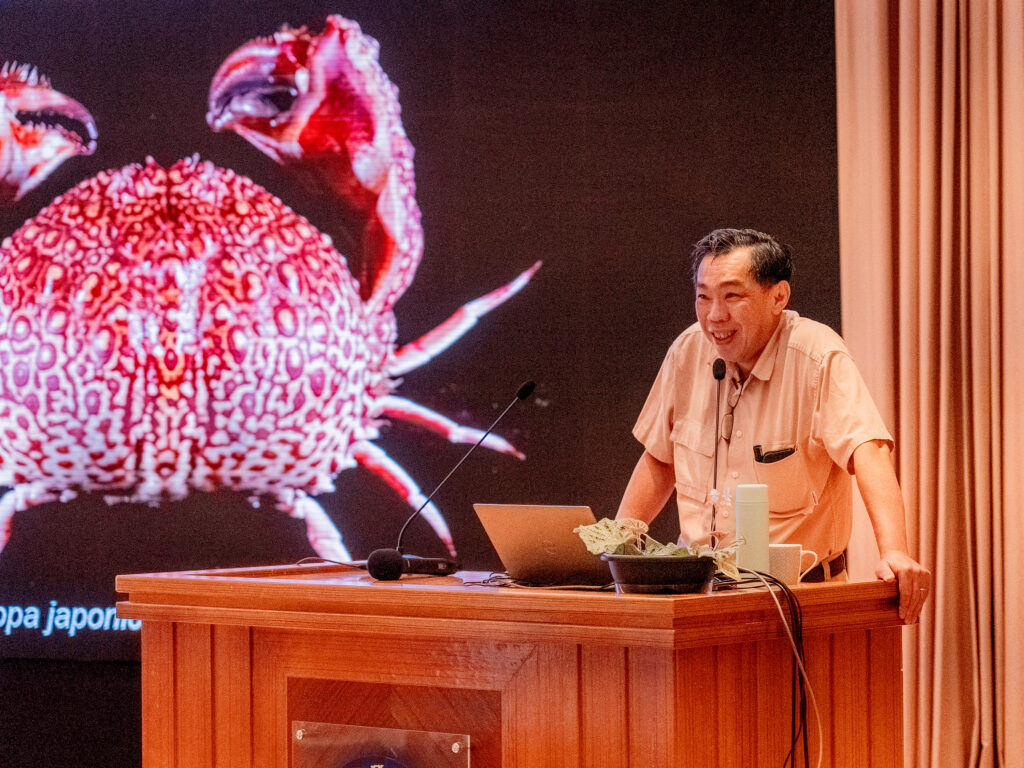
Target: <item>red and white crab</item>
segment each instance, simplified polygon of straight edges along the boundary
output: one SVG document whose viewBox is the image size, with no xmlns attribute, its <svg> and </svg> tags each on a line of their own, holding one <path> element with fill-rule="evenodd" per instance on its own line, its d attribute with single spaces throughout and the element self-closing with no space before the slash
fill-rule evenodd
<svg viewBox="0 0 1024 768">
<path fill-rule="evenodd" d="M 392 393 L 397 377 L 426 363 L 529 281 L 539 262 L 506 285 L 470 303 L 418 340 L 396 349 L 395 303 L 411 282 L 421 257 L 423 239 L 413 177 L 412 148 L 402 127 L 397 92 L 378 64 L 377 43 L 346 18 L 330 16 L 321 35 L 289 29 L 242 46 L 223 63 L 210 86 L 208 122 L 216 130 L 233 130 L 277 162 L 315 170 L 327 180 L 353 223 L 355 276 L 326 236 L 256 183 L 229 170 L 190 158 L 165 169 L 152 161 L 98 174 L 60 196 L 0 245 L 0 485 L 13 488 L 0 500 L 0 550 L 7 539 L 12 514 L 33 504 L 98 491 L 112 501 L 155 502 L 222 487 L 275 497 L 281 507 L 304 520 L 315 552 L 329 559 L 348 559 L 337 528 L 311 496 L 333 490 L 332 477 L 359 462 L 384 479 L 415 508 L 426 501 L 417 484 L 373 442 L 386 419 L 409 419 L 456 442 L 475 442 L 482 434 Z M 93 151 L 96 132 L 89 112 L 24 66 L 5 66 L 0 81 L 0 187 L 12 201 L 38 185 L 64 158 Z M 452 553 L 452 537 L 440 512 L 430 503 L 422 513 Z M 522 457 L 506 440 L 490 434 L 483 445 Z"/>
</svg>

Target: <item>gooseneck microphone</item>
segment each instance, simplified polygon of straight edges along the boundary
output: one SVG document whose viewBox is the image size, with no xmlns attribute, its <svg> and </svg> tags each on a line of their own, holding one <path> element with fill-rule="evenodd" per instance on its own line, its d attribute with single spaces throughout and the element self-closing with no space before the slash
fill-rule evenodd
<svg viewBox="0 0 1024 768">
<path fill-rule="evenodd" d="M 715 439 L 713 465 L 713 490 L 717 491 L 720 430 L 721 387 L 726 371 L 725 361 L 721 358 L 715 358 L 712 368 L 713 377 L 717 381 L 716 404 L 715 433 Z M 711 540 L 712 546 L 716 546 L 717 538 L 715 534 L 716 522 L 716 500 L 712 506 L 711 531 Z"/>
<path fill-rule="evenodd" d="M 379 581 L 398 580 L 403 573 L 438 575 L 448 575 L 456 572 L 460 566 L 455 562 L 446 558 L 428 558 L 402 554 L 402 541 L 407 528 L 419 515 L 439 490 L 477 447 L 481 444 L 513 406 L 517 402 L 525 399 L 534 391 L 536 384 L 532 381 L 528 381 L 521 385 L 514 398 L 481 436 L 477 442 L 470 448 L 405 522 L 399 533 L 395 549 L 379 549 L 371 552 L 367 560 L 367 570 L 370 576 Z"/>
</svg>

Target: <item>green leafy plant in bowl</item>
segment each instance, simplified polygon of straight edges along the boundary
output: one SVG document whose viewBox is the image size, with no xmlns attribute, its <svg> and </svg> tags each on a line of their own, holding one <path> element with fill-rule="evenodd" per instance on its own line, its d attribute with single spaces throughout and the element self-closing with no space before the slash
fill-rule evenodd
<svg viewBox="0 0 1024 768">
<path fill-rule="evenodd" d="M 594 524 L 573 529 L 581 538 L 589 551 L 607 561 L 618 589 L 623 592 L 656 593 L 696 592 L 707 591 L 716 571 L 738 580 L 739 574 L 735 562 L 736 544 L 714 547 L 699 543 L 684 547 L 673 543 L 660 543 L 648 535 L 648 526 L 643 521 L 632 519 L 615 520 L 605 518 Z"/>
</svg>

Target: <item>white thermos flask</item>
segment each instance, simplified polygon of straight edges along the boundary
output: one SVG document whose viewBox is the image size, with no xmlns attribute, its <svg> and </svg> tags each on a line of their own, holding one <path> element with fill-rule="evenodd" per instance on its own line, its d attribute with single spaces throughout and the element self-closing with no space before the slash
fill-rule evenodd
<svg viewBox="0 0 1024 768">
<path fill-rule="evenodd" d="M 736 486 L 735 503 L 735 519 L 737 540 L 743 542 L 738 545 L 736 556 L 737 565 L 741 568 L 767 573 L 769 569 L 769 519 L 768 486 L 764 484 L 741 484 Z"/>
</svg>

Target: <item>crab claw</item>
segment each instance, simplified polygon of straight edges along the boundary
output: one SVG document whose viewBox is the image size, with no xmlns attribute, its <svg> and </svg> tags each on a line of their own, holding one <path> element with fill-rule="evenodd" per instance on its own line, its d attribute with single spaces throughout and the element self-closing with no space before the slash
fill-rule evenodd
<svg viewBox="0 0 1024 768">
<path fill-rule="evenodd" d="M 378 63 L 378 42 L 362 33 L 357 23 L 339 16 L 328 16 L 324 31 L 314 37 L 305 29 L 284 28 L 271 37 L 253 40 L 234 51 L 220 66 L 211 84 L 207 122 L 214 131 L 233 131 L 282 166 L 300 165 L 320 176 L 344 204 L 355 249 L 347 255 L 363 301 L 376 300 L 378 309 L 389 309 L 411 281 L 423 247 L 419 210 L 416 204 L 411 145 L 402 127 L 397 91 Z"/>
<path fill-rule="evenodd" d="M 347 156 L 351 174 L 349 194 L 356 186 L 376 196 L 383 190 L 393 158 L 392 126 L 400 123 L 396 91 L 377 64 L 378 48 L 376 41 L 362 33 L 357 23 L 338 16 L 330 16 L 322 33 L 313 38 L 304 27 L 297 30 L 286 27 L 269 38 L 259 38 L 240 47 L 221 65 L 211 84 L 207 122 L 214 131 L 233 130 L 280 164 L 294 159 L 312 162 Z"/>
<path fill-rule="evenodd" d="M 95 152 L 97 133 L 93 117 L 80 103 L 52 88 L 48 80 L 27 64 L 5 63 L 0 70 L 0 200 L 16 201 L 40 184 L 65 160 L 76 155 L 88 155 Z"/>
</svg>

